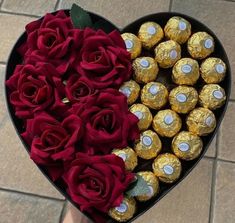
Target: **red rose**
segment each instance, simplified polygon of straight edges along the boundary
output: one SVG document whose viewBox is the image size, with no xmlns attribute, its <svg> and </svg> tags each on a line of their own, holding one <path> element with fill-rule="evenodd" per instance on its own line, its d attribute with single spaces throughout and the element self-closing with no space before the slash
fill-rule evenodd
<svg viewBox="0 0 235 223">
<path fill-rule="evenodd" d="M 58 72 L 50 65 L 44 66 L 38 64 L 34 66 L 32 65 L 18 65 L 15 70 L 13 74 L 10 78 L 6 83 L 11 90 L 10 99 L 11 103 L 15 109 L 15 115 L 22 119 L 32 118 L 34 113 L 48 109 L 51 112 L 57 115 L 65 115 L 65 113 L 68 108 L 65 104 L 62 103 L 62 99 L 65 97 L 64 86 L 61 80 L 58 76 Z"/>
<path fill-rule="evenodd" d="M 46 113 L 42 112 L 37 115 L 34 119 L 28 119 L 27 124 L 26 131 L 21 135 L 24 139 L 31 147 L 30 155 L 32 160 L 36 163 L 45 167 L 47 167 L 49 174 L 54 181 L 63 174 L 65 164 L 72 161 L 75 157 L 75 146 L 76 144 L 82 136 L 83 131 L 81 119 L 75 115 L 71 115 L 65 118 L 61 123 Z"/>
<path fill-rule="evenodd" d="M 96 93 L 96 91 L 93 86 L 92 82 L 88 79 L 84 77 L 80 77 L 79 75 L 73 74 L 74 75 L 70 75 L 67 81 L 65 89 L 67 98 L 73 103 L 83 101 L 85 100 Z"/>
<path fill-rule="evenodd" d="M 125 44 L 120 34 L 117 30 L 114 31 L 109 34 L 107 34 L 101 30 L 96 31 L 89 28 L 86 28 L 84 31 L 82 47 L 78 54 L 77 59 L 74 65 L 77 72 L 83 76 L 85 76 L 93 82 L 94 87 L 99 89 L 103 88 L 112 87 L 118 88 L 122 83 L 130 78 L 132 68 L 131 63 L 131 58 L 129 53 L 126 49 Z"/>
<path fill-rule="evenodd" d="M 55 15 L 47 13 L 43 18 L 44 19 L 37 20 L 30 23 L 26 26 L 27 38 L 27 42 L 20 47 L 20 51 L 24 59 L 24 63 L 29 63 L 33 64 L 39 61 L 53 64 L 56 68 L 61 74 L 65 73 L 70 65 L 74 59 L 73 54 L 71 54 L 71 50 L 77 49 L 80 44 L 79 40 L 82 36 L 83 31 L 77 29 L 73 29 L 71 18 L 66 15 L 64 11 L 59 11 Z"/>
<path fill-rule="evenodd" d="M 117 148 L 123 148 L 127 146 L 131 142 L 139 138 L 139 130 L 137 125 L 138 121 L 138 118 L 130 112 L 129 113 L 126 97 L 121 93 L 117 90 L 113 89 L 108 89 L 98 92 L 94 97 L 90 97 L 85 103 L 80 103 L 74 104 L 70 112 L 74 113 L 80 116 L 84 120 L 85 128 L 85 133 L 83 139 L 83 146 L 87 153 L 94 154 L 106 154 L 110 153 L 112 149 Z"/>
<path fill-rule="evenodd" d="M 64 174 L 63 178 L 67 184 L 68 187 L 67 192 L 70 195 L 72 200 L 80 206 L 81 211 L 87 211 L 89 212 L 98 210 L 102 212 L 107 213 L 110 208 L 117 206 L 119 206 L 123 199 L 123 194 L 126 190 L 128 186 L 134 179 L 134 174 L 130 173 L 125 170 L 125 165 L 122 159 L 115 155 L 95 156 L 91 156 L 81 153 L 77 153 L 77 159 L 72 162 L 69 171 Z"/>
</svg>

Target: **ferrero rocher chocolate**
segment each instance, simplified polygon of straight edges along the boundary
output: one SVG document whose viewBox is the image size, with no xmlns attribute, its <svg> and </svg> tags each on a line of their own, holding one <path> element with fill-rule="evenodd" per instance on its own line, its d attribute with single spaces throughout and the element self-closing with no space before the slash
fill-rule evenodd
<svg viewBox="0 0 235 223">
<path fill-rule="evenodd" d="M 186 120 L 186 123 L 189 131 L 200 136 L 204 136 L 209 134 L 209 133 L 213 132 L 216 126 L 216 119 L 214 114 L 213 113 L 213 112 L 206 108 L 199 107 L 191 111 L 188 116 Z"/>
<path fill-rule="evenodd" d="M 193 109 L 194 109 L 198 101 L 198 94 L 196 90 L 192 87 L 186 86 L 179 86 L 173 89 L 172 89 L 169 95 L 169 100 L 171 107 L 171 109 L 177 112 L 178 113 L 186 114 L 187 113 Z"/>
<path fill-rule="evenodd" d="M 193 59 L 189 58 L 183 58 L 179 60 L 178 60 L 174 66 L 172 70 L 172 78 L 173 82 L 179 85 L 194 85 L 197 81 L 200 75 L 199 70 L 199 65 L 197 61 Z"/>
<path fill-rule="evenodd" d="M 181 44 L 185 43 L 187 41 L 191 34 L 191 25 L 188 21 L 181 17 L 175 16 L 171 18 L 170 18 L 167 23 L 164 29 L 165 36 L 169 39 L 173 40 Z"/>
<path fill-rule="evenodd" d="M 199 103 L 205 108 L 212 110 L 216 109 L 220 107 L 225 103 L 226 99 L 226 95 L 224 89 L 217 84 L 206 84 L 208 85 L 204 85 L 199 95 Z"/>
<path fill-rule="evenodd" d="M 135 81 L 131 80 L 130 81 L 124 82 L 124 84 L 120 87 L 119 91 L 123 93 L 127 98 L 127 101 L 129 105 L 133 104 L 137 99 L 139 95 L 140 91 L 140 87 Z"/>
<path fill-rule="evenodd" d="M 150 108 L 155 109 L 159 109 L 163 107 L 167 102 L 168 98 L 168 91 L 166 87 L 162 84 L 158 82 L 150 82 L 143 87 L 141 91 L 141 102 Z"/>
<path fill-rule="evenodd" d="M 182 167 L 181 168 L 181 163 L 179 159 L 174 155 L 169 153 L 164 153 L 166 154 L 160 154 L 154 161 L 152 166 L 154 174 L 158 177 L 160 181 L 167 183 L 172 183 L 176 181 L 180 176 Z"/>
<path fill-rule="evenodd" d="M 196 59 L 203 59 L 210 55 L 214 50 L 214 40 L 212 36 L 205 32 L 195 32 L 189 39 L 187 45 L 188 51 L 191 56 Z"/>
<path fill-rule="evenodd" d="M 147 23 L 142 24 L 139 30 L 138 35 L 138 36 L 141 41 L 144 48 L 149 49 L 151 48 L 159 42 L 164 36 L 163 30 L 162 29 L 160 25 L 154 22 L 145 22 Z"/>
<path fill-rule="evenodd" d="M 121 35 L 125 43 L 127 51 L 131 54 L 131 59 L 134 59 L 139 56 L 141 52 L 142 46 L 141 42 L 137 36 L 131 33 L 124 33 Z"/>
<path fill-rule="evenodd" d="M 134 78 L 136 82 L 141 83 L 147 83 L 155 80 L 159 71 L 158 65 L 156 61 L 153 58 L 149 57 L 137 57 L 133 62 L 133 70 L 134 70 L 133 74 L 133 78 Z"/>
<path fill-rule="evenodd" d="M 137 116 L 139 120 L 138 125 L 140 131 L 148 129 L 152 122 L 152 115 L 148 107 L 142 104 L 133 104 L 130 108 L 130 110 L 133 114 Z"/>
<path fill-rule="evenodd" d="M 127 147 L 123 149 L 115 149 L 111 152 L 114 154 L 118 156 L 123 159 L 123 160 L 125 163 L 126 170 L 131 171 L 133 171 L 137 165 L 138 162 L 136 152 L 135 154 L 134 150 L 129 147 Z"/>
<path fill-rule="evenodd" d="M 142 171 L 137 173 L 139 175 L 144 179 L 147 184 L 149 189 L 149 193 L 142 195 L 137 196 L 136 199 L 142 202 L 150 199 L 157 195 L 157 194 L 159 191 L 159 183 L 158 178 L 152 173 L 154 172 L 148 171 Z"/>
<path fill-rule="evenodd" d="M 163 42 L 158 45 L 157 46 L 155 49 L 155 58 L 158 63 L 160 67 L 165 68 L 169 68 L 173 66 L 181 57 L 181 49 L 180 45 L 176 42 L 172 40 L 168 40 L 168 41 Z"/>
<path fill-rule="evenodd" d="M 200 137 L 190 132 L 186 131 L 183 131 L 179 133 L 173 138 L 172 145 L 172 150 L 177 157 L 184 160 L 192 160 L 196 158 L 200 155 L 201 152 L 203 147 L 203 143 Z"/>
<path fill-rule="evenodd" d="M 149 130 L 142 132 L 140 137 L 140 141 L 135 145 L 134 149 L 137 155 L 142 158 L 145 159 L 151 159 L 156 157 L 159 153 L 161 151 L 162 145 L 161 141 L 157 134 L 153 131 L 152 130 Z"/>
<path fill-rule="evenodd" d="M 111 208 L 109 211 L 109 216 L 113 218 L 114 219 L 119 222 L 123 222 L 127 221 L 132 218 L 136 211 L 136 202 L 134 198 L 130 197 L 124 197 L 123 201 L 122 202 L 119 207 Z"/>
<path fill-rule="evenodd" d="M 179 116 L 176 112 L 169 109 L 165 109 L 167 110 L 160 110 L 155 116 L 153 120 L 153 129 L 160 135 L 164 137 L 172 137 L 178 133 L 180 131 L 182 124 L 181 118 Z"/>
<path fill-rule="evenodd" d="M 221 82 L 224 78 L 226 73 L 226 65 L 221 59 L 213 57 L 210 57 L 203 61 L 200 68 L 201 74 L 201 76 L 206 83 L 210 84 L 217 83 Z"/>
</svg>

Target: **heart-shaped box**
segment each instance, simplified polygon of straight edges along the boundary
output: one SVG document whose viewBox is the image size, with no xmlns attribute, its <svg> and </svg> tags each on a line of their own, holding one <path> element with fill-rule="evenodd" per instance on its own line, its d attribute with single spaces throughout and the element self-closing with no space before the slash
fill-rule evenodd
<svg viewBox="0 0 235 223">
<path fill-rule="evenodd" d="M 140 26 L 145 22 L 152 21 L 158 23 L 162 28 L 170 18 L 174 16 L 179 16 L 184 18 L 191 23 L 193 32 L 204 31 L 211 35 L 214 39 L 215 43 L 215 49 L 211 56 L 218 57 L 222 59 L 225 63 L 227 65 L 227 69 L 225 79 L 219 84 L 224 88 L 227 97 L 226 102 L 221 108 L 217 109 L 214 113 L 216 117 L 217 121 L 217 126 L 213 133 L 212 133 L 207 136 L 202 137 L 204 147 L 202 152 L 199 157 L 194 160 L 190 161 L 182 161 L 182 171 L 181 178 L 173 184 L 160 184 L 160 191 L 158 195 L 154 198 L 146 202 L 137 204 L 137 211 L 133 218 L 127 222 L 131 222 L 138 217 L 143 214 L 152 207 L 170 191 L 180 183 L 192 170 L 198 163 L 202 158 L 206 152 L 218 129 L 226 111 L 230 94 L 231 84 L 231 72 L 228 58 L 224 49 L 221 43 L 214 33 L 210 29 L 200 22 L 193 18 L 179 13 L 169 12 L 164 12 L 162 13 L 152 14 L 141 18 L 131 23 L 121 30 L 122 33 L 127 32 L 137 34 Z M 6 73 L 5 77 L 7 81 L 12 74 L 17 64 L 21 63 L 21 58 L 16 49 L 26 40 L 26 33 L 24 32 L 19 38 L 16 43 L 11 52 L 9 58 L 7 65 Z M 5 87 L 5 92 L 7 101 L 8 111 L 15 129 L 25 148 L 29 153 L 30 148 L 22 138 L 20 134 L 23 130 L 22 125 L 22 121 L 16 117 L 12 106 L 9 100 L 9 89 Z M 58 191 L 68 200 L 75 206 L 77 205 L 74 203 L 66 192 L 62 184 L 58 183 L 55 184 L 48 176 L 45 171 L 43 167 L 37 166 L 45 176 Z M 169 69 L 163 69 L 157 80 L 166 84 L 170 83 L 169 75 L 166 74 L 169 73 Z M 90 12 L 89 13 L 93 22 L 97 21 L 102 19 L 109 23 L 110 27 L 113 29 L 118 29 L 110 22 L 104 18 L 100 16 Z M 167 138 L 162 145 L 167 149 L 163 152 L 169 152 L 171 140 Z M 151 169 L 151 163 L 147 161 L 144 165 L 144 169 Z M 187 52 L 185 43 L 182 48 L 182 52 Z M 110 218 L 106 221 L 110 223 L 116 221 Z M 138 166 L 136 170 L 137 171 L 141 170 L 142 166 Z M 69 10 L 65 10 L 66 13 L 69 14 Z M 86 216 L 89 218 L 91 216 Z"/>
</svg>

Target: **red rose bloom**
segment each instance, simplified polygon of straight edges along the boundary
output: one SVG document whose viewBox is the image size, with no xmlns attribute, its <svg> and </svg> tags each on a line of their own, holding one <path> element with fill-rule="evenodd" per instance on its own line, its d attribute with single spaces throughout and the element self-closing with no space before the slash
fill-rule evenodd
<svg viewBox="0 0 235 223">
<path fill-rule="evenodd" d="M 80 116 L 84 120 L 85 126 L 85 133 L 83 139 L 83 146 L 87 153 L 94 154 L 106 154 L 110 153 L 112 149 L 117 148 L 123 148 L 127 146 L 131 142 L 139 138 L 139 130 L 137 125 L 138 121 L 138 118 L 130 112 L 129 113 L 126 97 L 121 93 L 117 90 L 113 89 L 107 89 L 102 91 L 101 91 L 93 97 L 89 98 L 85 103 L 80 103 L 74 104 L 70 112 L 74 113 Z"/>
<path fill-rule="evenodd" d="M 71 115 L 64 119 L 61 123 L 46 113 L 42 112 L 37 115 L 34 119 L 28 119 L 27 124 L 26 131 L 21 135 L 24 139 L 31 147 L 30 155 L 32 160 L 36 163 L 45 167 L 47 167 L 49 174 L 54 181 L 63 174 L 65 164 L 72 161 L 75 157 L 75 146 L 76 144 L 82 136 L 83 131 L 81 119 L 75 115 Z"/>
<path fill-rule="evenodd" d="M 20 118 L 25 119 L 33 117 L 33 114 L 39 111 L 47 110 L 47 109 L 51 112 L 60 116 L 61 115 L 63 116 L 68 108 L 65 104 L 62 103 L 62 99 L 65 97 L 64 86 L 60 78 L 57 77 L 58 73 L 53 67 L 49 65 L 45 66 L 38 64 L 34 66 L 29 64 L 27 65 L 18 65 L 15 70 L 13 74 L 10 78 L 6 83 L 10 89 L 12 93 L 10 95 L 10 103 L 14 106 L 15 110 L 15 115 Z"/>
<path fill-rule="evenodd" d="M 66 90 L 66 95 L 69 100 L 69 101 L 73 103 L 83 101 L 84 103 L 84 100 L 88 99 L 88 98 L 96 93 L 96 91 L 93 86 L 92 82 L 88 79 L 84 77 L 80 77 L 79 75 L 75 74 L 71 75 L 70 75 L 66 83 L 65 92 Z"/>
<path fill-rule="evenodd" d="M 122 159 L 115 155 L 95 156 L 90 156 L 82 153 L 78 153 L 76 157 L 78 158 L 72 162 L 69 171 L 64 174 L 63 178 L 67 184 L 68 187 L 67 192 L 71 197 L 72 200 L 80 206 L 81 211 L 86 211 L 90 212 L 98 210 L 102 212 L 107 213 L 110 208 L 117 206 L 119 206 L 123 199 L 123 194 L 126 190 L 128 186 L 134 179 L 134 174 L 130 173 L 125 170 L 125 165 Z"/>
<path fill-rule="evenodd" d="M 29 63 L 33 64 L 39 61 L 53 64 L 56 68 L 61 74 L 65 73 L 70 65 L 74 59 L 73 54 L 71 54 L 71 50 L 75 50 L 81 45 L 79 40 L 82 36 L 83 31 L 77 29 L 73 29 L 71 18 L 66 15 L 63 11 L 59 11 L 54 15 L 49 13 L 44 16 L 43 19 L 34 21 L 30 23 L 26 26 L 27 38 L 27 42 L 20 48 L 20 52 L 24 57 L 24 63 Z"/>
<path fill-rule="evenodd" d="M 129 53 L 126 49 L 125 44 L 119 32 L 116 30 L 108 34 L 101 30 L 96 31 L 89 28 L 86 28 L 84 31 L 82 47 L 77 56 L 77 60 L 75 61 L 74 66 L 78 73 L 86 77 L 92 81 L 95 88 L 106 88 L 111 87 L 118 88 L 122 83 L 130 78 L 132 68 L 131 63 L 131 58 Z"/>
</svg>

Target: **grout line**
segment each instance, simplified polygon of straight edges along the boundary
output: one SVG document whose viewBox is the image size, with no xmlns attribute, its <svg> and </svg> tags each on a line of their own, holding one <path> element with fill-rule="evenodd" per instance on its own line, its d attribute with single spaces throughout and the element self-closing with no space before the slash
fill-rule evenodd
<svg viewBox="0 0 235 223">
<path fill-rule="evenodd" d="M 169 7 L 168 11 L 171 12 L 172 7 L 173 3 L 173 0 L 170 0 Z"/>
<path fill-rule="evenodd" d="M 57 0 L 54 8 L 55 11 L 59 10 L 59 5 L 61 1 L 59 0 Z"/>
<path fill-rule="evenodd" d="M 39 195 L 31 193 L 19 191 L 10 189 L 2 188 L 0 188 L 0 191 L 2 191 L 6 192 L 19 194 L 33 197 L 38 198 L 50 200 L 62 202 L 66 201 L 65 200 L 57 198 L 50 197 L 42 195 Z"/>
<path fill-rule="evenodd" d="M 0 65 L 6 65 L 7 63 L 3 61 L 0 61 Z"/>
<path fill-rule="evenodd" d="M 65 201 L 63 205 L 63 207 L 61 211 L 60 217 L 59 218 L 59 222 L 57 223 L 63 223 L 63 221 L 67 211 L 67 201 Z"/>
<path fill-rule="evenodd" d="M 229 102 L 235 102 L 235 99 L 229 99 Z"/>
<path fill-rule="evenodd" d="M 0 3 L 0 9 L 2 7 L 4 0 L 2 0 Z"/>
<path fill-rule="evenodd" d="M 31 14 L 21 13 L 8 11 L 0 10 L 0 13 L 3 14 L 15 15 L 20 16 L 25 16 L 33 18 L 39 18 L 42 16 L 33 15 Z"/>
<path fill-rule="evenodd" d="M 226 163 L 235 164 L 235 161 L 228 160 L 220 159 L 222 158 L 217 158 L 217 162 L 218 161 Z"/>
</svg>

